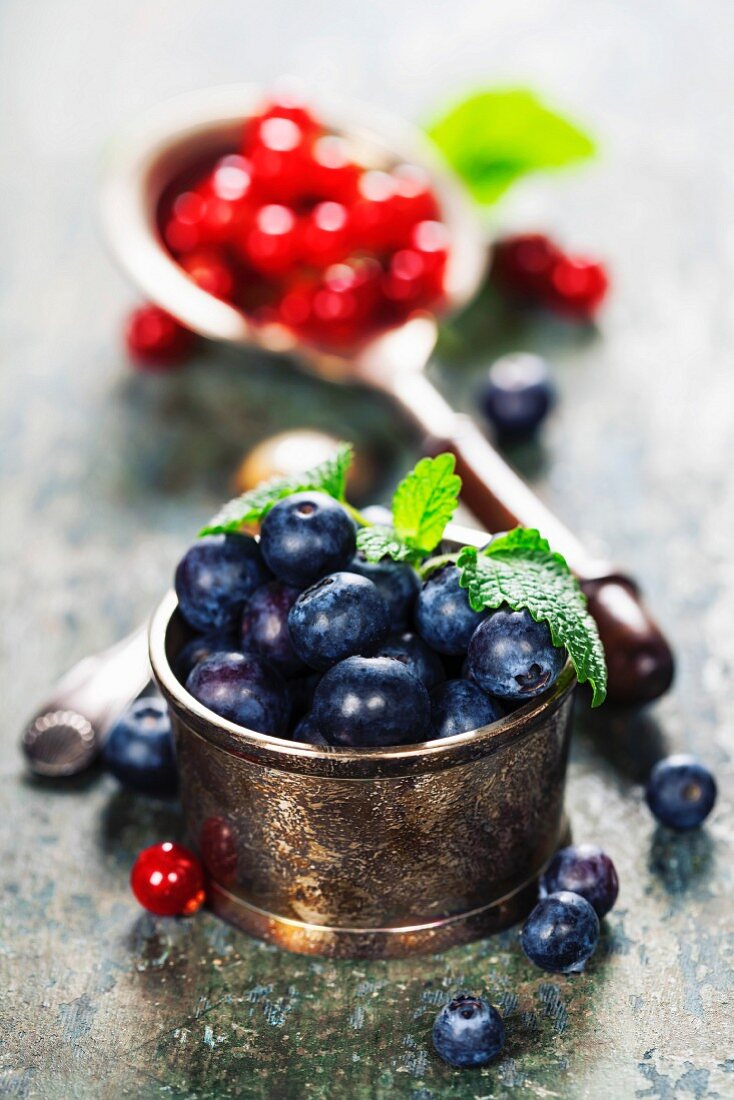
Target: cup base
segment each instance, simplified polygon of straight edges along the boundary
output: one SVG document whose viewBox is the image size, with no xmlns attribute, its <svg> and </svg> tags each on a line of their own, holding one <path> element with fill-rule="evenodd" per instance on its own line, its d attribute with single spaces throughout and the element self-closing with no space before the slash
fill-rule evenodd
<svg viewBox="0 0 734 1100">
<path fill-rule="evenodd" d="M 278 916 L 252 905 L 215 882 L 210 882 L 208 893 L 208 906 L 215 914 L 246 933 L 294 953 L 334 958 L 370 959 L 397 958 L 443 951 L 451 947 L 481 939 L 504 930 L 520 922 L 530 911 L 538 900 L 538 880 L 544 868 L 540 868 L 537 874 L 503 897 L 482 907 L 423 924 L 379 928 L 333 927 L 312 924 Z M 557 847 L 561 847 L 570 842 L 570 832 L 565 819 Z"/>
</svg>

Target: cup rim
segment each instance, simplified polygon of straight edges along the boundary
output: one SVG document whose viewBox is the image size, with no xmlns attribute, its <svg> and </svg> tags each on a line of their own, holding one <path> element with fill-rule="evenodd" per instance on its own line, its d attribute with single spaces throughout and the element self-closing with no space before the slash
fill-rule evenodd
<svg viewBox="0 0 734 1100">
<path fill-rule="evenodd" d="M 153 613 L 149 633 L 149 655 L 154 676 L 175 715 L 188 729 L 230 755 L 254 758 L 279 769 L 350 778 L 362 778 L 378 775 L 397 775 L 438 770 L 490 754 L 531 734 L 564 702 L 576 686 L 575 674 L 569 659 L 551 689 L 506 716 L 478 729 L 449 737 L 404 745 L 352 748 L 335 746 L 326 748 L 304 744 L 249 729 L 222 718 L 195 699 L 176 677 L 167 656 L 167 642 L 170 628 L 179 612 L 176 593 L 170 589 Z"/>
</svg>

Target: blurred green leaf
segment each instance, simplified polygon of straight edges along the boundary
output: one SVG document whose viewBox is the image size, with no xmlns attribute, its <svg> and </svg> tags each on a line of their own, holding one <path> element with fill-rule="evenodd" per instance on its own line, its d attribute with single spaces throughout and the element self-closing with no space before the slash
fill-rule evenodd
<svg viewBox="0 0 734 1100">
<path fill-rule="evenodd" d="M 492 204 L 514 183 L 527 173 L 558 168 L 586 159 L 594 155 L 596 148 L 592 138 L 573 123 L 547 107 L 532 91 L 525 89 L 495 89 L 473 94 L 456 105 L 428 127 L 428 133 L 476 200 L 482 204 Z"/>
</svg>

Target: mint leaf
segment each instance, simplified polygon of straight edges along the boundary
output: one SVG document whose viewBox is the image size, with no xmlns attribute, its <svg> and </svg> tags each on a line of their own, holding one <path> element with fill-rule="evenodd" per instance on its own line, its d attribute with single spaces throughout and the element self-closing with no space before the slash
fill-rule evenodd
<svg viewBox="0 0 734 1100">
<path fill-rule="evenodd" d="M 440 542 L 447 524 L 451 519 L 458 505 L 458 498 L 461 487 L 461 479 L 454 473 L 455 459 L 452 454 L 445 453 L 433 458 L 425 458 L 418 462 L 413 471 L 398 485 L 392 504 L 395 535 L 421 556 L 427 555 Z"/>
<path fill-rule="evenodd" d="M 317 490 L 328 494 L 341 502 L 345 501 L 346 481 L 352 458 L 352 444 L 341 443 L 334 456 L 298 475 L 273 479 L 226 503 L 200 532 L 200 536 L 211 534 L 235 532 L 244 525 L 259 522 L 276 502 L 294 493 L 307 490 Z"/>
<path fill-rule="evenodd" d="M 592 707 L 600 705 L 606 696 L 607 672 L 604 651 L 595 622 L 588 611 L 585 597 L 562 555 L 552 551 L 547 541 L 534 529 L 518 528 L 494 539 L 482 552 L 467 546 L 460 552 L 457 563 L 460 573 L 460 583 L 467 591 L 470 604 L 477 611 L 506 604 L 516 611 L 526 607 L 535 621 L 547 621 L 554 645 L 566 648 L 580 683 L 589 682 L 593 692 Z"/>
<path fill-rule="evenodd" d="M 397 562 L 413 562 L 420 559 L 424 555 L 410 548 L 397 534 L 393 528 L 378 526 L 361 528 L 357 533 L 357 548 L 369 562 L 377 562 L 387 557 Z"/>
<path fill-rule="evenodd" d="M 591 138 L 573 123 L 549 108 L 531 90 L 519 88 L 486 90 L 473 94 L 459 103 L 428 127 L 428 133 L 476 200 L 483 204 L 492 204 L 515 182 L 529 172 L 559 168 L 590 157 L 596 152 Z"/>
</svg>

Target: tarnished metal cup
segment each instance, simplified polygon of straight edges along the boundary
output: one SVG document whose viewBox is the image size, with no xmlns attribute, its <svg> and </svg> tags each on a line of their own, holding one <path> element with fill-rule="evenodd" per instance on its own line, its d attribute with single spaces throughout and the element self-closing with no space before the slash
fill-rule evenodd
<svg viewBox="0 0 734 1100">
<path fill-rule="evenodd" d="M 151 625 L 150 654 L 154 674 L 170 707 L 178 757 L 182 802 L 190 843 L 200 854 L 210 876 L 209 902 L 215 912 L 245 931 L 293 951 L 339 957 L 391 957 L 438 950 L 499 931 L 522 919 L 537 898 L 537 877 L 566 835 L 563 801 L 574 679 L 568 664 L 549 693 L 483 729 L 441 740 L 377 749 L 321 749 L 250 731 L 218 717 L 191 697 L 173 674 L 172 662 L 190 635 L 171 592 L 159 606 Z"/>
</svg>

